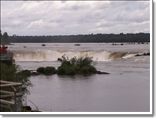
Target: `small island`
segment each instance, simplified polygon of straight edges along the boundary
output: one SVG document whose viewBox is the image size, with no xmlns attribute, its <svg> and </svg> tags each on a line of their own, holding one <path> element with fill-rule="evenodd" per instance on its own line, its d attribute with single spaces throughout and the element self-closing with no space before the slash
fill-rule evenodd
<svg viewBox="0 0 157 119">
<path fill-rule="evenodd" d="M 106 72 L 98 71 L 93 65 L 92 66 L 93 62 L 92 58 L 88 57 L 82 57 L 78 58 L 74 57 L 70 59 L 68 57 L 62 56 L 62 58 L 58 58 L 58 61 L 62 63 L 61 64 L 56 70 L 56 68 L 52 66 L 42 67 L 37 68 L 36 71 L 30 72 L 32 71 L 27 70 L 23 70 L 23 74 L 24 73 L 29 76 L 34 75 L 34 76 L 37 75 L 51 75 L 55 74 L 60 75 L 83 75 L 100 74 L 110 74 Z"/>
</svg>

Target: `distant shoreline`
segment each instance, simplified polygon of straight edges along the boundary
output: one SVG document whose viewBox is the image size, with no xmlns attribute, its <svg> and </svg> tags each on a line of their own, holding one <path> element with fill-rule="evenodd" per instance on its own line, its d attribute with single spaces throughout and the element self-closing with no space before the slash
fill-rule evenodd
<svg viewBox="0 0 157 119">
<path fill-rule="evenodd" d="M 129 33 L 125 34 L 121 33 L 119 34 L 96 34 L 78 35 L 67 35 L 49 36 L 18 36 L 14 35 L 9 37 L 10 44 L 11 43 L 120 43 L 125 42 L 132 43 L 137 42 L 139 43 L 150 42 L 150 33 Z"/>
</svg>

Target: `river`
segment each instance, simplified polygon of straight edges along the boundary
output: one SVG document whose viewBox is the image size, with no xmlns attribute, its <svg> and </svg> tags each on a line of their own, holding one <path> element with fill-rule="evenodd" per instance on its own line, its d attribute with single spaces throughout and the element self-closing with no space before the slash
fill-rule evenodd
<svg viewBox="0 0 157 119">
<path fill-rule="evenodd" d="M 53 66 L 57 68 L 60 64 L 57 60 L 60 57 L 64 55 L 70 58 L 76 56 L 76 57 L 87 56 L 92 57 L 94 61 L 93 65 L 99 70 L 102 71 L 109 72 L 109 75 L 97 74 L 89 76 L 82 76 L 78 75 L 74 76 L 60 76 L 56 75 L 48 76 L 39 75 L 30 77 L 31 82 L 32 86 L 28 88 L 30 93 L 27 96 L 27 105 L 29 105 L 34 109 L 38 108 L 40 110 L 46 112 L 149 112 L 150 110 L 150 56 L 143 56 L 135 57 L 135 55 L 140 53 L 149 52 L 149 44 L 128 44 L 126 43 L 117 45 L 113 45 L 110 43 L 80 43 L 80 46 L 73 43 L 45 43 L 45 47 L 40 43 L 16 43 L 8 47 L 14 54 L 14 58 L 16 63 L 23 69 L 27 69 L 34 70 L 41 66 Z"/>
</svg>

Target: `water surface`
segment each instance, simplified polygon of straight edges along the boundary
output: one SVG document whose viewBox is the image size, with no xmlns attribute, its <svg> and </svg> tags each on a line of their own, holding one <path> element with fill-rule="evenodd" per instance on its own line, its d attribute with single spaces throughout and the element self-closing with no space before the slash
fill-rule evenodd
<svg viewBox="0 0 157 119">
<path fill-rule="evenodd" d="M 107 53 L 120 52 L 126 52 L 129 54 L 134 54 L 138 53 L 149 52 L 149 44 L 145 44 L 135 45 L 129 44 L 114 46 L 110 44 L 101 44 L 91 43 L 81 44 L 81 46 L 76 46 L 72 43 L 62 44 L 48 44 L 44 47 L 39 44 L 17 44 L 10 46 L 16 56 L 16 63 L 21 66 L 22 69 L 30 69 L 34 70 L 40 66 L 47 66 L 51 65 L 57 67 L 61 64 L 54 59 L 61 55 L 56 55 L 55 52 L 65 54 L 71 56 L 77 52 L 82 52 L 86 53 L 93 52 L 89 55 L 93 55 L 95 58 L 94 64 L 98 70 L 105 71 L 111 73 L 108 75 L 102 75 L 98 74 L 89 76 L 82 76 L 78 75 L 70 77 L 71 76 L 57 76 L 59 75 L 45 76 L 42 75 L 38 76 L 34 76 L 30 78 L 33 86 L 29 88 L 30 93 L 27 97 L 27 104 L 32 106 L 32 108 L 36 109 L 36 105 L 41 111 L 56 112 L 150 112 L 150 72 L 149 74 L 150 68 L 149 56 L 145 56 L 137 57 L 133 56 L 125 58 L 123 57 L 116 59 L 109 59 Z M 37 53 L 44 51 L 45 59 Z M 31 54 L 32 52 L 36 52 L 36 54 Z M 27 60 L 24 59 L 27 55 Z M 23 55 L 20 55 L 22 51 Z M 22 47 L 26 46 L 27 48 Z"/>
</svg>

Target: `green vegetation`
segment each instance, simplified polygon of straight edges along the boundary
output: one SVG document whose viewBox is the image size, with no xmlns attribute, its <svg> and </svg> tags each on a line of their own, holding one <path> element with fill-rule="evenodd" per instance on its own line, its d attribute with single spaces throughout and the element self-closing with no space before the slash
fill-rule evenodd
<svg viewBox="0 0 157 119">
<path fill-rule="evenodd" d="M 0 43 L 3 44 L 9 44 L 9 36 L 7 32 L 5 32 L 2 34 L 0 29 Z"/>
<path fill-rule="evenodd" d="M 19 82 L 22 83 L 23 87 L 22 85 L 24 91 L 28 90 L 26 89 L 28 85 L 29 86 L 31 84 L 28 78 L 28 72 L 27 70 L 21 71 L 20 70 L 18 66 L 14 64 L 10 65 L 4 63 L 0 63 L 1 69 L 0 74 L 1 80 L 11 81 L 15 82 Z"/>
<path fill-rule="evenodd" d="M 37 70 L 38 73 L 41 74 L 47 75 L 51 75 L 56 73 L 56 69 L 53 67 L 39 67 Z"/>
<path fill-rule="evenodd" d="M 3 63 L 1 63 L 1 70 L 0 75 L 2 80 L 13 81 L 17 82 L 21 82 L 25 85 L 27 86 L 30 82 L 29 83 L 28 77 L 38 75 L 40 74 L 45 75 L 51 75 L 55 74 L 62 75 L 75 75 L 77 74 L 82 75 L 99 74 L 110 74 L 106 72 L 97 71 L 95 67 L 91 64 L 93 64 L 92 58 L 88 57 L 82 57 L 78 58 L 74 57 L 70 59 L 66 57 L 62 56 L 62 58 L 60 58 L 57 60 L 61 62 L 61 64 L 56 70 L 54 66 L 42 67 L 38 67 L 36 71 L 24 70 L 20 70 L 18 66 L 14 64 L 10 65 Z"/>
<path fill-rule="evenodd" d="M 93 63 L 92 58 L 88 57 L 82 57 L 78 58 L 74 57 L 70 59 L 64 56 L 61 57 L 63 58 L 58 58 L 58 61 L 62 62 L 61 63 L 61 64 L 57 69 L 57 70 L 53 67 L 40 67 L 35 71 L 37 72 L 32 72 L 31 75 L 36 75 L 40 74 L 47 75 L 51 75 L 55 74 L 62 75 L 77 75 L 75 74 L 83 75 L 100 74 L 110 74 L 106 72 L 97 71 L 95 67 L 91 64 Z M 25 71 L 26 74 L 30 74 L 30 73 Z"/>
<path fill-rule="evenodd" d="M 61 62 L 61 66 L 58 67 L 57 74 L 60 75 L 72 75 L 79 74 L 84 75 L 95 74 L 97 71 L 95 67 L 93 65 L 92 67 L 92 62 L 93 62 L 91 58 L 90 57 L 86 57 L 76 58 L 76 57 L 69 59 L 63 56 L 62 57 L 61 59 L 57 59 Z"/>
<path fill-rule="evenodd" d="M 42 67 L 39 67 L 37 70 L 37 72 L 43 74 L 44 73 L 44 69 L 46 68 Z"/>
<path fill-rule="evenodd" d="M 30 77 L 31 75 L 31 71 L 29 70 L 23 70 L 19 72 L 18 71 L 18 75 L 22 75 L 26 77 Z"/>
</svg>

